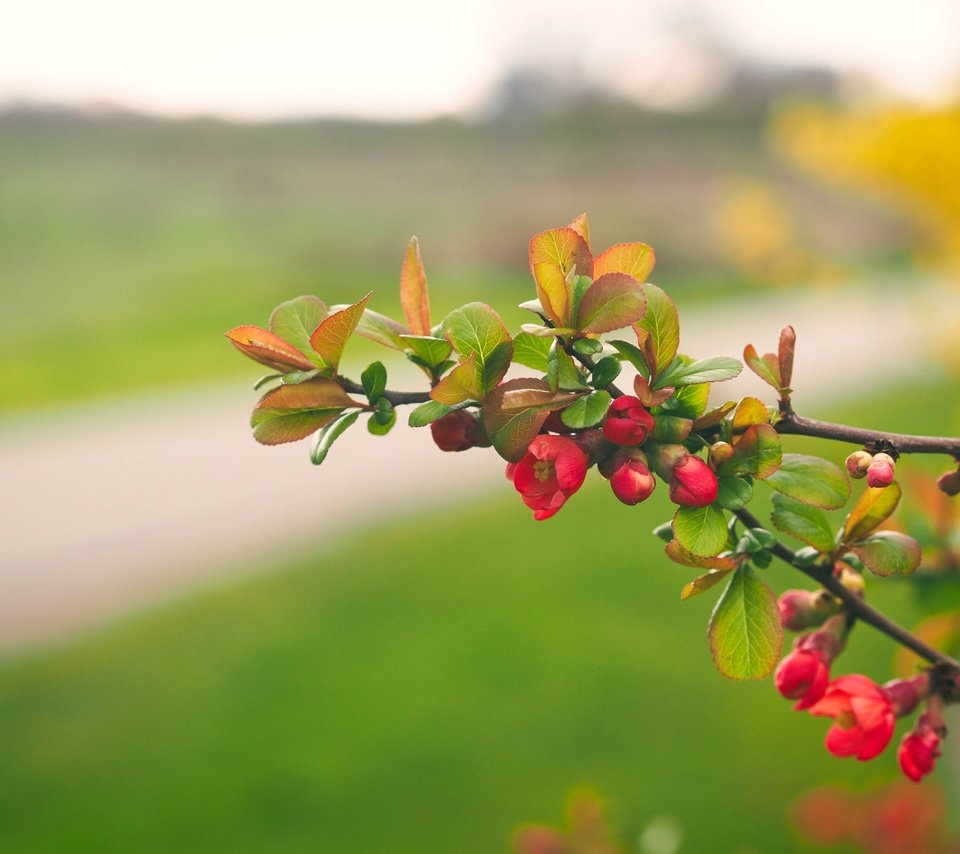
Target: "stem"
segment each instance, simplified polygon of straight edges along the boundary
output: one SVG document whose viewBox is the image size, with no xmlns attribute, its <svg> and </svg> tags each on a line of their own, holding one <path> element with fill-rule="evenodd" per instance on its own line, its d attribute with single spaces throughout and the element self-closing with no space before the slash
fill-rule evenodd
<svg viewBox="0 0 960 854">
<path fill-rule="evenodd" d="M 426 402 L 431 399 L 428 392 L 403 392 L 387 390 L 380 395 L 388 400 L 393 406 L 411 404 L 418 404 Z M 365 394 L 363 386 L 344 377 L 338 377 L 337 381 L 346 392 L 354 394 Z"/>
<path fill-rule="evenodd" d="M 774 425 L 779 434 L 803 435 L 851 443 L 877 451 L 893 452 L 894 456 L 900 453 L 933 453 L 950 455 L 960 459 L 960 438 L 951 438 L 892 433 L 865 429 L 806 418 L 794 413 L 788 400 L 780 402 L 781 419 Z"/>
<path fill-rule="evenodd" d="M 575 350 L 572 346 L 565 343 L 558 336 L 557 340 L 568 354 L 579 362 L 592 373 L 596 365 L 593 359 L 589 356 L 581 354 Z M 611 381 L 605 387 L 612 398 L 617 398 L 623 396 L 624 392 L 620 389 Z"/>
<path fill-rule="evenodd" d="M 778 540 L 771 551 L 779 558 L 811 578 L 843 602 L 848 614 L 882 632 L 937 667 L 950 671 L 954 677 L 960 676 L 960 663 L 930 646 L 919 638 L 872 607 L 841 584 L 833 574 L 829 566 L 804 566 L 798 561 L 794 552 Z M 764 527 L 760 521 L 745 508 L 733 512 L 747 527 Z"/>
</svg>

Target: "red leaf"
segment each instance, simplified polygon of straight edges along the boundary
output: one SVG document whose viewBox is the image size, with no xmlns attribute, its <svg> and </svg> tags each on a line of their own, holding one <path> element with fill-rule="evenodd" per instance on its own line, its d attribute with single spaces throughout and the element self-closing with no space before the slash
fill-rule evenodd
<svg viewBox="0 0 960 854">
<path fill-rule="evenodd" d="M 401 271 L 400 286 L 400 294 L 401 304 L 411 333 L 415 335 L 428 336 L 431 330 L 428 288 L 427 280 L 420 254 L 418 239 L 414 236 L 410 241 L 405 253 Z"/>
<path fill-rule="evenodd" d="M 284 372 L 294 369 L 303 370 L 312 370 L 317 367 L 305 355 L 271 332 L 256 326 L 246 325 L 237 327 L 225 333 L 228 340 L 244 354 L 260 363 Z"/>
</svg>

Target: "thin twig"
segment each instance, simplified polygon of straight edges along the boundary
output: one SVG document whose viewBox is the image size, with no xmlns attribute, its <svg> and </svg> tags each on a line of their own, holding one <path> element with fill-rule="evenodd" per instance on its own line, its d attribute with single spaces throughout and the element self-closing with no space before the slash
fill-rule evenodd
<svg viewBox="0 0 960 854">
<path fill-rule="evenodd" d="M 404 392 L 385 390 L 381 396 L 386 399 L 395 406 L 399 405 L 416 404 L 424 403 L 431 399 L 428 392 Z M 343 377 L 338 377 L 337 381 L 346 392 L 353 394 L 366 394 L 362 385 Z"/>
</svg>

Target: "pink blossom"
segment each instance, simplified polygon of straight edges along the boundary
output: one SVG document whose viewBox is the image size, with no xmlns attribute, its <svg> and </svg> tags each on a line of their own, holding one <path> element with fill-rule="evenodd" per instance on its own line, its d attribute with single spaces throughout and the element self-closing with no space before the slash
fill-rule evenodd
<svg viewBox="0 0 960 854">
<path fill-rule="evenodd" d="M 647 499 L 654 490 L 656 482 L 647 465 L 642 460 L 626 459 L 613 473 L 610 478 L 611 486 L 616 497 L 623 503 L 629 505 L 635 505 Z"/>
<path fill-rule="evenodd" d="M 906 776 L 915 782 L 919 782 L 923 777 L 934 769 L 936 759 L 941 755 L 939 748 L 941 739 L 945 734 L 945 728 L 928 711 L 918 717 L 915 728 L 904 736 L 898 750 L 898 758 L 901 769 Z"/>
<path fill-rule="evenodd" d="M 611 405 L 603 425 L 603 433 L 609 441 L 619 446 L 635 446 L 643 444 L 654 427 L 653 417 L 638 398 L 626 394 L 615 399 Z"/>
</svg>

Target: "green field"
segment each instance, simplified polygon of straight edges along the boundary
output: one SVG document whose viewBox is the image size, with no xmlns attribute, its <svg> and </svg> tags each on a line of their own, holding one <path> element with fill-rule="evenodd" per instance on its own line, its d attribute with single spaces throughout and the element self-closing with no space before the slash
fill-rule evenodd
<svg viewBox="0 0 960 854">
<path fill-rule="evenodd" d="M 245 323 L 264 324 L 274 304 L 302 293 L 316 293 L 332 304 L 375 292 L 372 308 L 394 312 L 401 254 L 411 234 L 420 236 L 437 318 L 464 302 L 480 299 L 493 303 L 512 322 L 521 318 L 513 306 L 532 295 L 526 260 L 527 239 L 537 231 L 565 223 L 585 209 L 591 212 L 596 246 L 640 238 L 654 245 L 659 258 L 654 280 L 688 301 L 743 289 L 711 230 L 711 218 L 726 182 L 747 176 L 779 186 L 816 243 L 843 236 L 844 250 L 859 260 L 891 251 L 882 220 L 859 204 L 798 183 L 763 145 L 761 114 L 651 115 L 602 111 L 575 117 L 542 117 L 523 122 L 386 125 L 323 121 L 251 126 L 208 121 L 166 122 L 146 118 L 0 114 L 0 334 L 5 350 L 0 412 L 58 405 L 80 399 L 205 380 L 245 370 L 244 362 L 221 338 L 226 328 Z"/>
<path fill-rule="evenodd" d="M 685 852 L 785 852 L 797 846 L 785 821 L 791 800 L 814 785 L 840 781 L 864 787 L 897 774 L 892 753 L 866 765 L 831 758 L 820 744 L 827 722 L 793 712 L 768 683 L 725 682 L 711 664 L 704 633 L 714 594 L 679 603 L 679 590 L 692 573 L 667 561 L 648 531 L 670 513 L 663 489 L 639 509 L 618 505 L 598 480 L 551 521 L 535 524 L 505 482 L 502 497 L 441 514 L 368 529 L 347 541 L 325 544 L 257 580 L 199 596 L 102 632 L 74 646 L 6 662 L 0 670 L 0 816 L 4 851 L 298 851 L 485 854 L 505 850 L 510 830 L 523 820 L 557 820 L 567 790 L 588 783 L 609 798 L 614 821 L 631 840 L 653 820 L 669 817 L 682 829 Z M 936 387 L 897 408 L 900 393 L 852 412 L 854 420 L 883 412 L 880 428 L 944 430 L 942 400 L 955 400 L 955 390 Z M 892 643 L 861 626 L 836 670 L 888 674 Z M 919 611 L 907 582 L 878 581 L 870 586 L 871 600 L 909 623 Z M 786 568 L 774 565 L 765 574 L 777 590 L 797 583 Z M 935 594 L 956 599 L 956 584 Z"/>
</svg>

